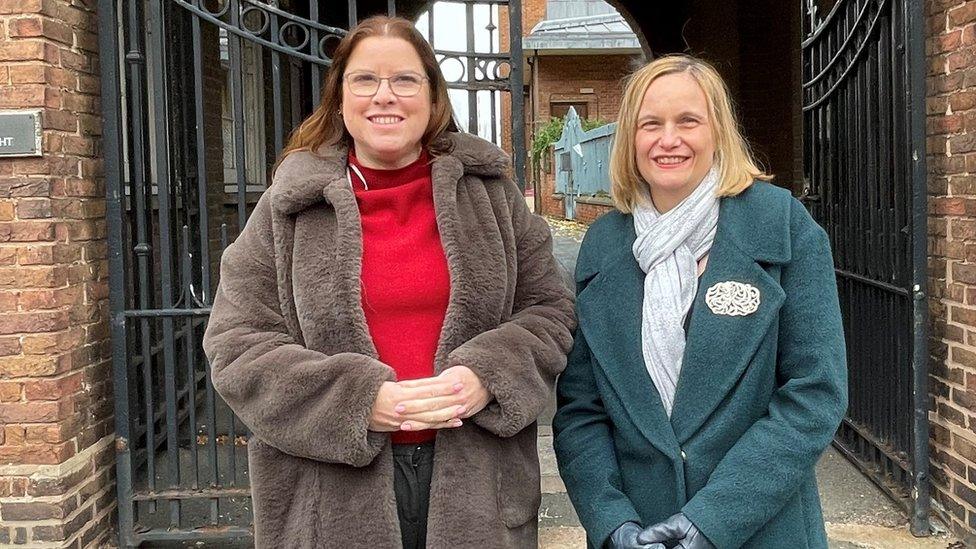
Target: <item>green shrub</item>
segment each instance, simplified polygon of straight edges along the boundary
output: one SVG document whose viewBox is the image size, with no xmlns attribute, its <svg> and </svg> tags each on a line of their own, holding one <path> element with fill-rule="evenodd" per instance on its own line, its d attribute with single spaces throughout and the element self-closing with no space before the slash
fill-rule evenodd
<svg viewBox="0 0 976 549">
<path fill-rule="evenodd" d="M 560 117 L 553 117 L 546 123 L 538 128 L 533 139 L 530 152 L 530 156 L 535 166 L 542 167 L 542 156 L 552 145 L 558 141 L 561 136 L 564 123 L 564 118 Z M 588 131 L 595 128 L 603 126 L 610 123 L 601 119 L 581 119 L 581 126 L 584 131 Z"/>
</svg>

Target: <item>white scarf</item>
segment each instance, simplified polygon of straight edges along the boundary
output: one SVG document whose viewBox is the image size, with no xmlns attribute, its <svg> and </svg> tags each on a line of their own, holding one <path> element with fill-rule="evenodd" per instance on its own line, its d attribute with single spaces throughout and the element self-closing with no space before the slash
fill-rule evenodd
<svg viewBox="0 0 976 549">
<path fill-rule="evenodd" d="M 684 321 L 697 292 L 697 263 L 711 248 L 715 234 L 719 213 L 719 201 L 716 195 L 718 184 L 718 171 L 714 166 L 693 192 L 675 207 L 663 214 L 658 213 L 649 199 L 635 208 L 633 214 L 636 239 L 633 245 L 633 253 L 642 270 L 646 273 L 642 314 L 642 348 L 645 366 L 659 393 L 666 412 L 670 418 L 685 347 Z"/>
</svg>

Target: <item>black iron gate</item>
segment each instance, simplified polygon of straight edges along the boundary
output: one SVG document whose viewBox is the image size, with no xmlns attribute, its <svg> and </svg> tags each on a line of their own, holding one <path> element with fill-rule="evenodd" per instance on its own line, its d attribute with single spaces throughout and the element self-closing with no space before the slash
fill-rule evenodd
<svg viewBox="0 0 976 549">
<path fill-rule="evenodd" d="M 830 234 L 848 345 L 850 407 L 836 439 L 836 446 L 911 513 L 913 534 L 927 536 L 929 507 L 927 394 L 926 199 L 924 128 L 924 78 L 923 3 L 912 0 L 804 0 L 803 82 L 805 199 L 811 212 Z"/>
<path fill-rule="evenodd" d="M 145 542 L 242 538 L 252 536 L 246 457 L 247 431 L 214 392 L 200 344 L 215 287 L 220 253 L 242 226 L 268 181 L 271 168 L 289 133 L 319 101 L 320 84 L 330 64 L 329 54 L 356 19 L 372 13 L 399 13 L 415 21 L 434 46 L 448 82 L 460 127 L 498 142 L 502 133 L 501 110 L 510 108 L 509 124 L 516 177 L 524 182 L 524 149 L 520 0 L 463 0 L 433 4 L 430 0 L 310 0 L 100 0 L 98 4 L 111 283 L 111 320 L 115 391 L 120 545 L 128 547 Z M 502 52 L 499 25 L 505 17 L 512 38 Z"/>
</svg>

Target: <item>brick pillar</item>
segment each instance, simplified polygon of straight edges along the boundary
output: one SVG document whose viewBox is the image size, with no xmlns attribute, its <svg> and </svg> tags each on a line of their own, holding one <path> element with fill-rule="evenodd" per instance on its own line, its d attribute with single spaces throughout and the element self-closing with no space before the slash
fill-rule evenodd
<svg viewBox="0 0 976 549">
<path fill-rule="evenodd" d="M 934 484 L 933 507 L 958 535 L 971 537 L 976 528 L 976 363 L 976 0 L 926 0 L 928 73 L 927 132 L 929 211 L 929 277 L 931 323 L 930 362 L 931 420 L 931 471 Z"/>
<path fill-rule="evenodd" d="M 23 544 L 39 547 L 90 547 L 107 542 L 115 506 L 111 371 L 109 358 L 104 185 L 101 179 L 99 92 L 95 4 L 94 0 L 0 0 L 0 109 L 42 109 L 44 157 L 0 160 L 0 439 L 0 546 Z"/>
<path fill-rule="evenodd" d="M 551 146 L 544 154 L 549 156 L 549 171 L 540 170 L 541 179 L 539 188 L 541 209 L 540 214 L 558 218 L 565 218 L 565 211 L 563 199 L 555 197 L 556 187 L 556 172 L 558 164 L 558 160 Z"/>
</svg>

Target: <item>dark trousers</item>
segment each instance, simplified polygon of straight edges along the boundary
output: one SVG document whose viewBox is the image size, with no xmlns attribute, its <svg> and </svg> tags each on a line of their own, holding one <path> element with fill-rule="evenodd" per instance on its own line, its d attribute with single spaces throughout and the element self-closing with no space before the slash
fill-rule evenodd
<svg viewBox="0 0 976 549">
<path fill-rule="evenodd" d="M 427 522 L 434 449 L 434 442 L 419 444 L 393 444 L 394 470 L 394 487 L 403 545 L 403 549 L 424 549 L 426 545 Z"/>
</svg>

